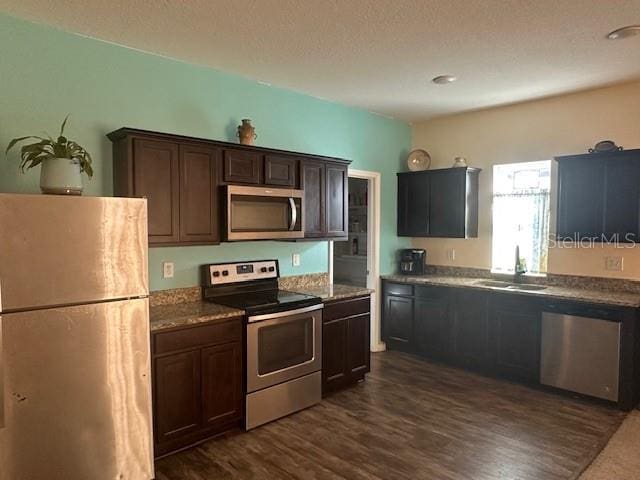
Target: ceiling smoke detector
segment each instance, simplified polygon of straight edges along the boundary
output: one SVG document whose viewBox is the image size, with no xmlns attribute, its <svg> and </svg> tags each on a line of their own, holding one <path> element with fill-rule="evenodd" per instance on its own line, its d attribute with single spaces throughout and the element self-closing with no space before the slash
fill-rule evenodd
<svg viewBox="0 0 640 480">
<path fill-rule="evenodd" d="M 640 25 L 629 25 L 631 26 L 626 26 L 615 30 L 609 33 L 607 36 L 608 39 L 613 40 L 623 39 L 640 34 Z"/>
<path fill-rule="evenodd" d="M 452 75 L 440 75 L 442 76 L 437 76 L 432 79 L 432 82 L 439 85 L 444 85 L 449 84 L 456 81 L 457 79 L 458 78 Z"/>
</svg>

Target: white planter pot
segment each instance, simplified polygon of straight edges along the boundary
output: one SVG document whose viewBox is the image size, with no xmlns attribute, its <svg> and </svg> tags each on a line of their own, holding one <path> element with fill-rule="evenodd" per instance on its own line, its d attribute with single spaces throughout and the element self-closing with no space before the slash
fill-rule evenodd
<svg viewBox="0 0 640 480">
<path fill-rule="evenodd" d="M 42 161 L 40 185 L 42 193 L 47 194 L 76 195 L 81 195 L 83 190 L 80 164 L 73 160 L 65 158 L 55 158 Z"/>
</svg>

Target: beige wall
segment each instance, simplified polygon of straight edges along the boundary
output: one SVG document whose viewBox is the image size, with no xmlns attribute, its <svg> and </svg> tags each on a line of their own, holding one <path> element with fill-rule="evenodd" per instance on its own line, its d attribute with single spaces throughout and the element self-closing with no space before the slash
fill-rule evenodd
<svg viewBox="0 0 640 480">
<path fill-rule="evenodd" d="M 492 166 L 497 164 L 551 159 L 558 155 L 585 152 L 599 140 L 610 139 L 628 149 L 640 147 L 640 82 L 626 84 L 525 103 L 444 117 L 413 125 L 413 146 L 429 151 L 432 157 L 432 168 L 450 167 L 455 156 L 465 156 L 470 166 L 483 168 L 480 177 L 480 204 L 479 235 L 477 239 L 413 239 L 413 246 L 427 249 L 429 264 L 491 268 L 491 212 Z M 640 279 L 640 246 L 632 248 L 597 247 L 592 249 L 556 248 L 550 250 L 548 270 L 552 273 L 616 277 Z M 625 269 L 621 272 L 605 271 L 605 259 L 607 255 L 623 256 Z M 555 223 L 555 203 L 556 169 L 552 169 L 552 198 L 551 231 Z M 448 255 L 449 249 L 455 249 L 455 260 L 451 261 Z"/>
</svg>

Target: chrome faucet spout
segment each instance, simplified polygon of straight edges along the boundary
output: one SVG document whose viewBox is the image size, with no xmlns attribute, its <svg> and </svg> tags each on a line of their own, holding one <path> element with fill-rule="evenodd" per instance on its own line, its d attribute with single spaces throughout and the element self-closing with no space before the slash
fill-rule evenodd
<svg viewBox="0 0 640 480">
<path fill-rule="evenodd" d="M 514 277 L 514 282 L 520 282 L 522 277 L 527 271 L 520 257 L 520 252 L 519 245 L 516 245 L 515 250 L 515 254 Z"/>
</svg>

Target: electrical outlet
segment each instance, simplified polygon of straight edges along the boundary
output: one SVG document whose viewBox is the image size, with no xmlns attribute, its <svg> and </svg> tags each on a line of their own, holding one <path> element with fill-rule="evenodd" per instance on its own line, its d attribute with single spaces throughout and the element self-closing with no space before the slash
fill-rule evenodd
<svg viewBox="0 0 640 480">
<path fill-rule="evenodd" d="M 623 256 L 606 256 L 605 259 L 605 269 L 611 271 L 623 271 Z"/>
<path fill-rule="evenodd" d="M 447 259 L 452 262 L 455 261 L 455 257 L 456 253 L 455 254 L 455 249 L 452 248 L 447 250 Z"/>
<path fill-rule="evenodd" d="M 300 266 L 301 261 L 300 254 L 298 253 L 294 253 L 292 256 L 292 264 L 295 268 L 296 267 Z"/>
<path fill-rule="evenodd" d="M 164 279 L 173 278 L 174 276 L 174 263 L 172 262 L 163 262 L 163 277 Z"/>
</svg>

